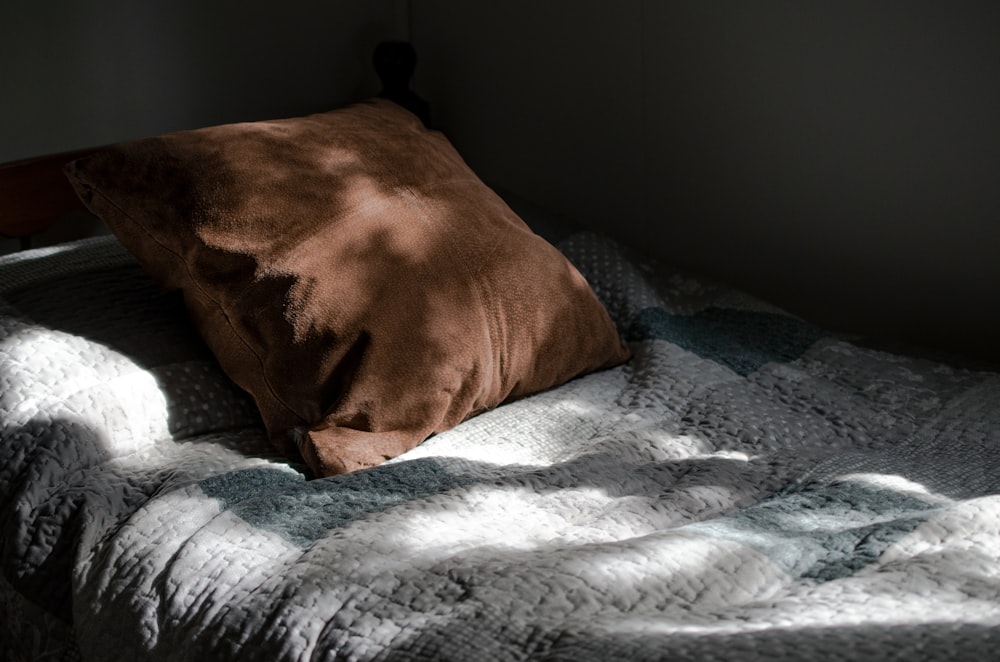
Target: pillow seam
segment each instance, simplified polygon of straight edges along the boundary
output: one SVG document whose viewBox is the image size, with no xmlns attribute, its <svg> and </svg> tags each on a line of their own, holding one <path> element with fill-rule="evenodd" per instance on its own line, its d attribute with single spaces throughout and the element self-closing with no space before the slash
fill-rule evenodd
<svg viewBox="0 0 1000 662">
<path fill-rule="evenodd" d="M 209 295 L 194 276 L 187 261 L 183 259 L 182 255 L 162 242 L 160 238 L 136 220 L 112 199 L 98 188 L 91 186 L 91 191 L 102 198 L 132 224 L 159 246 L 164 251 L 172 256 L 183 265 L 188 282 L 192 283 L 201 295 L 210 302 L 221 312 L 230 331 L 255 358 L 260 368 L 261 381 L 265 384 L 267 389 L 276 402 L 280 403 L 286 410 L 300 420 L 306 420 L 293 409 L 276 393 L 270 381 L 266 376 L 263 358 L 237 330 L 224 306 L 213 297 Z M 214 357 L 217 363 L 219 358 L 213 353 Z M 185 288 L 178 288 L 183 292 Z"/>
</svg>

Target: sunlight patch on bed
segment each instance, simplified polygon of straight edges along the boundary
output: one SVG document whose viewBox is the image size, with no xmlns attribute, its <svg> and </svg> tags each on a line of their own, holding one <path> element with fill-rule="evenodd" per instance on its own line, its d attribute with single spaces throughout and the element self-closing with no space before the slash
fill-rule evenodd
<svg viewBox="0 0 1000 662">
<path fill-rule="evenodd" d="M 947 504 L 954 503 L 953 499 L 935 492 L 923 484 L 898 474 L 872 473 L 850 473 L 838 477 L 838 481 L 853 482 L 870 486 L 876 489 L 883 489 L 905 494 L 918 495 L 923 499 Z"/>
<path fill-rule="evenodd" d="M 168 406 L 165 395 L 154 376 L 114 350 L 90 341 L 41 327 L 25 326 L 0 341 L 0 352 L 4 365 L 3 379 L 32 382 L 31 390 L 8 390 L 3 398 L 6 419 L 10 424 L 20 420 L 23 425 L 41 415 L 52 420 L 69 417 L 98 432 L 112 446 L 123 445 L 130 448 L 168 435 Z M 86 367 L 79 360 L 85 352 L 93 359 Z M 20 394 L 20 400 L 13 400 L 14 394 Z M 95 408 L 97 401 L 105 404 Z"/>
<path fill-rule="evenodd" d="M 602 373 L 575 381 L 558 389 L 508 403 L 470 418 L 454 428 L 431 437 L 395 461 L 437 456 L 459 458 L 469 461 L 491 463 L 502 456 L 505 464 L 525 466 L 544 466 L 565 454 L 566 439 L 585 441 L 599 435 L 616 421 L 617 417 L 608 418 L 606 406 L 602 408 L 597 400 L 605 382 L 616 377 Z"/>
<path fill-rule="evenodd" d="M 398 462 L 431 457 L 449 458 L 482 464 L 493 464 L 500 456 L 508 466 L 541 468 L 587 454 L 606 453 L 614 455 L 622 462 L 641 462 L 713 457 L 744 461 L 751 461 L 754 456 L 738 451 L 719 450 L 705 439 L 694 434 L 675 430 L 675 424 L 656 415 L 644 415 L 627 405 L 611 406 L 607 399 L 608 382 L 617 383 L 622 377 L 613 370 L 575 380 L 557 389 L 503 405 L 467 420 L 455 428 L 431 437 L 415 448 L 390 462 Z"/>
</svg>

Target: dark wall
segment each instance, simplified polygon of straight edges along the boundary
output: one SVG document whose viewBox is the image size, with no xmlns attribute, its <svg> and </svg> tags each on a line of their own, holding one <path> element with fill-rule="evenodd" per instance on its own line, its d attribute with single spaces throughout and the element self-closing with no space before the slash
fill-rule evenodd
<svg viewBox="0 0 1000 662">
<path fill-rule="evenodd" d="M 993 2 L 863 1 L 623 0 L 508 0 L 498 3 L 409 0 L 167 1 L 59 0 L 5 6 L 0 28 L 0 161 L 215 123 L 291 115 L 340 105 L 378 89 L 369 65 L 371 49 L 380 39 L 410 36 L 419 50 L 418 88 L 432 102 L 436 120 L 481 175 L 668 260 L 738 285 L 825 326 L 997 355 L 1000 320 L 1000 57 L 1000 6 Z"/>
<path fill-rule="evenodd" d="M 997 355 L 1000 315 L 1000 5 L 990 2 L 805 2 L 793 0 L 562 2 L 449 3 L 445 0 L 415 0 L 413 35 L 425 62 L 420 81 L 439 110 L 439 122 L 485 177 L 563 210 L 672 261 L 723 278 L 829 327 Z"/>
<path fill-rule="evenodd" d="M 260 0 L 55 0 L 46 2 L 5 2 L 0 28 L 0 162 L 210 124 L 293 115 L 334 107 L 378 90 L 370 64 L 371 50 L 380 39 L 406 36 L 406 3 L 395 0 L 286 0 L 277 3 Z"/>
</svg>

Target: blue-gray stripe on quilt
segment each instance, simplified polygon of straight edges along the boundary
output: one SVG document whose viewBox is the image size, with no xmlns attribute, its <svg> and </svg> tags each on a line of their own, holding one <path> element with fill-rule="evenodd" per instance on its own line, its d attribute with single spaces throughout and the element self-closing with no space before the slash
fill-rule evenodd
<svg viewBox="0 0 1000 662">
<path fill-rule="evenodd" d="M 425 458 L 404 462 L 387 464 L 343 475 L 308 481 L 301 475 L 273 468 L 253 468 L 226 473 L 200 481 L 199 486 L 206 495 L 219 501 L 221 510 L 228 510 L 255 527 L 272 532 L 301 547 L 307 547 L 333 529 L 345 527 L 352 522 L 406 502 L 443 492 L 473 482 L 470 478 L 450 473 L 436 460 Z"/>
<path fill-rule="evenodd" d="M 786 573 L 797 579 L 813 580 L 820 583 L 852 575 L 877 560 L 889 547 L 929 518 L 938 508 L 911 495 L 860 483 L 847 481 L 833 484 L 790 485 L 765 500 L 725 516 L 685 526 L 685 530 L 714 538 L 734 541 L 761 552 Z"/>
<path fill-rule="evenodd" d="M 630 342 L 656 339 L 669 341 L 702 357 L 724 365 L 743 376 L 753 373 L 766 363 L 791 361 L 799 357 L 811 346 L 826 335 L 823 331 L 797 318 L 768 312 L 711 307 L 692 315 L 682 315 L 671 313 L 661 308 L 646 308 L 638 313 L 631 323 L 625 335 Z"/>
</svg>

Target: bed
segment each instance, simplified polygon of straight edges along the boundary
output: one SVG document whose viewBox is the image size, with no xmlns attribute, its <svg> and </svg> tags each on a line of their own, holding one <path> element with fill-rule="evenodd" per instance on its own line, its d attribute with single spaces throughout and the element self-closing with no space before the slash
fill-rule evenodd
<svg viewBox="0 0 1000 662">
<path fill-rule="evenodd" d="M 1000 645 L 1000 377 L 993 367 L 888 350 L 820 328 L 729 287 L 667 265 L 475 178 L 441 136 L 390 100 L 372 100 L 310 118 L 205 129 L 74 154 L 2 171 L 5 197 L 43 191 L 31 205 L 5 202 L 4 232 L 20 236 L 39 219 L 86 203 L 115 233 L 0 257 L 0 494 L 3 660 L 230 660 L 985 659 Z M 337 218 L 361 219 L 360 237 L 298 219 L 301 208 L 340 206 Z M 354 312 L 325 331 L 309 312 L 318 295 Z M 481 358 L 482 324 L 429 324 L 487 309 L 488 357 Z M 456 348 L 475 348 L 464 375 L 440 375 Z M 293 399 L 311 413 L 290 421 L 281 406 Z M 258 368 L 276 359 L 266 380 L 246 367 L 245 348 Z M 396 233 L 400 217 L 420 229 L 405 242 Z M 435 252 L 421 262 L 412 251 L 429 237 Z M 335 198 L 313 195 L 319 170 Z M 244 344 L 217 330 L 222 317 Z M 471 277 L 477 283 L 475 300 L 461 286 Z"/>
</svg>

